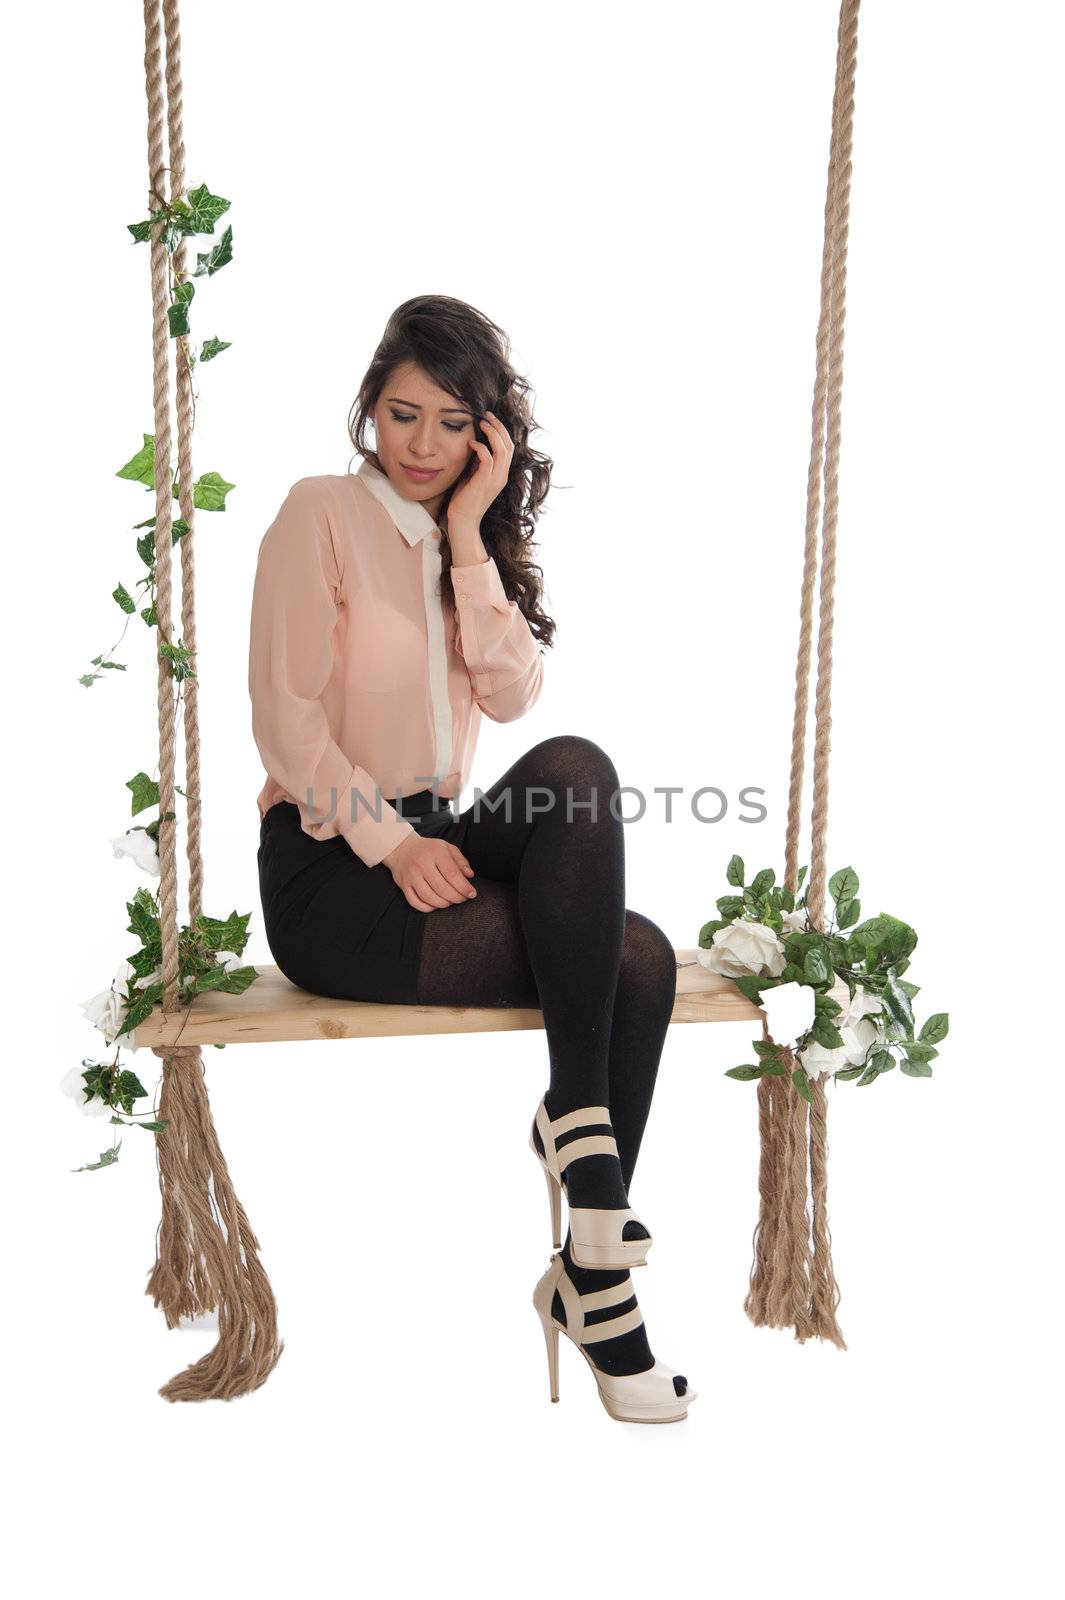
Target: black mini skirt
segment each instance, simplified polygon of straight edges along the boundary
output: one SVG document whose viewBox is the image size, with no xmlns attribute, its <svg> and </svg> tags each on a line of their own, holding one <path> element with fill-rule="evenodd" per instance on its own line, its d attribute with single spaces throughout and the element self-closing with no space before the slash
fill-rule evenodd
<svg viewBox="0 0 1065 1600">
<path fill-rule="evenodd" d="M 289 801 L 276 802 L 261 821 L 257 864 L 266 939 L 276 965 L 291 982 L 309 992 L 330 997 L 404 1004 L 418 1004 L 417 974 L 427 913 L 411 905 L 383 862 L 369 868 L 341 835 L 319 841 L 302 830 L 299 807 Z M 393 803 L 398 813 L 421 834 L 441 837 L 461 848 L 471 812 L 459 817 L 452 804 L 427 789 Z"/>
</svg>

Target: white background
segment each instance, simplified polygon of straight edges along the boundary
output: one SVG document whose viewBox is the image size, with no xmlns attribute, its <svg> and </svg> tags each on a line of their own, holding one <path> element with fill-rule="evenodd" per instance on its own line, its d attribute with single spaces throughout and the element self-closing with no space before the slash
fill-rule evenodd
<svg viewBox="0 0 1065 1600">
<path fill-rule="evenodd" d="M 861 16 L 848 291 L 828 866 L 858 869 L 865 912 L 888 910 L 917 926 L 918 1012 L 952 1016 L 934 1076 L 830 1093 L 830 1210 L 847 1352 L 750 1325 L 743 1311 L 757 1201 L 756 1090 L 722 1075 L 749 1054 L 747 1025 L 671 1028 L 632 1196 L 657 1238 L 638 1290 L 654 1352 L 689 1376 L 700 1396 L 679 1427 L 620 1426 L 601 1409 L 585 1361 L 562 1340 L 560 1404 L 553 1407 L 531 1290 L 550 1253 L 543 1182 L 525 1141 L 547 1071 L 542 1034 L 207 1051 L 213 1114 L 279 1300 L 285 1355 L 264 1388 L 236 1404 L 167 1405 L 156 1389 L 211 1345 L 209 1331 L 169 1331 L 146 1295 L 159 1202 L 151 1138 L 129 1128 L 116 1168 L 72 1175 L 110 1136 L 59 1095 L 59 1078 L 103 1043 L 79 1011 L 133 947 L 123 904 L 145 878 L 107 844 L 130 823 L 126 779 L 157 761 L 152 637 L 137 622 L 118 655 L 130 668 L 85 691 L 76 680 L 121 631 L 111 589 L 140 575 L 130 529 L 151 499 L 113 474 L 152 429 L 148 253 L 125 230 L 147 210 L 142 20 L 136 5 L 20 11 L 2 100 L 9 186 L 6 378 L 15 442 L 7 476 L 7 874 L 10 1001 L 6 1152 L 8 1561 L 25 1562 L 20 1593 L 205 1593 L 418 1594 L 447 1582 L 474 1596 L 702 1591 L 772 1597 L 1049 1591 L 1059 1432 L 1061 1081 L 1058 787 L 1062 392 L 1061 7 L 896 0 Z M 483 309 L 509 332 L 556 470 L 537 549 L 558 634 L 541 703 L 515 725 L 484 723 L 473 779 L 484 788 L 538 739 L 570 731 L 600 742 L 630 785 L 720 786 L 734 803 L 717 826 L 652 813 L 627 831 L 627 902 L 694 946 L 734 853 L 781 870 L 837 6 L 833 0 L 737 5 L 245 6 L 184 0 L 187 175 L 232 199 L 235 262 L 198 290 L 193 326 L 233 342 L 202 374 L 194 460 L 237 484 L 224 516 L 200 515 L 197 544 L 208 911 L 254 911 L 250 959 L 267 960 L 256 879 L 258 760 L 244 676 L 250 588 L 259 539 L 295 478 L 349 467 L 346 414 L 389 312 L 414 293 L 449 292 Z M 742 824 L 736 800 L 744 784 L 766 789 L 767 821 Z"/>
</svg>

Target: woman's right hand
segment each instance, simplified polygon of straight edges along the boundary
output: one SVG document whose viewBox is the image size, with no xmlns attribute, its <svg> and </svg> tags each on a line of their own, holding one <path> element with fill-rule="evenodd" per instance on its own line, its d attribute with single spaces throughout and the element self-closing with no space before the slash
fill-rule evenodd
<svg viewBox="0 0 1065 1600">
<path fill-rule="evenodd" d="M 423 836 L 413 830 L 383 861 L 411 905 L 426 912 L 475 897 L 476 889 L 468 881 L 475 870 L 457 847 L 441 839 Z"/>
</svg>

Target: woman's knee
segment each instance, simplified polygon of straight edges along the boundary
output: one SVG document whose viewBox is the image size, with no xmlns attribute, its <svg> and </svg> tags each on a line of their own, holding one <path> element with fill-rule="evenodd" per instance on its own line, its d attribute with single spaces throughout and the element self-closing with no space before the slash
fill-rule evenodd
<svg viewBox="0 0 1065 1600">
<path fill-rule="evenodd" d="M 639 988 L 650 996 L 672 1000 L 676 991 L 676 953 L 667 935 L 653 920 L 634 910 L 626 909 L 619 981 Z"/>
<path fill-rule="evenodd" d="M 535 757 L 545 781 L 556 785 L 564 792 L 568 786 L 576 792 L 592 787 L 599 791 L 602 808 L 608 807 L 619 784 L 617 770 L 609 754 L 593 740 L 584 736 L 571 734 L 551 736 L 532 748 L 529 754 Z"/>
</svg>

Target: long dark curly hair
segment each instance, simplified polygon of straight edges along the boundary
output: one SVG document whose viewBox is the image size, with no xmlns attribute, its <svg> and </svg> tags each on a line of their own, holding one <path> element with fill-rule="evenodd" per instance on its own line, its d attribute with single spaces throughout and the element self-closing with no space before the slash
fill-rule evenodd
<svg viewBox="0 0 1065 1600">
<path fill-rule="evenodd" d="M 532 414 L 530 385 L 510 364 L 510 341 L 502 330 L 483 313 L 454 297 L 422 294 L 403 302 L 390 316 L 348 416 L 349 435 L 357 451 L 381 472 L 385 471 L 377 455 L 367 444 L 364 430 L 390 374 L 403 362 L 415 362 L 438 386 L 474 411 L 476 437 L 487 446 L 488 441 L 478 419 L 490 410 L 501 420 L 515 444 L 507 485 L 487 510 L 480 527 L 485 550 L 495 559 L 507 598 L 516 601 L 534 636 L 545 646 L 552 645 L 556 624 L 540 607 L 543 571 L 531 558 L 535 525 L 550 484 L 552 459 L 529 446 L 529 434 L 538 427 Z M 450 548 L 444 548 L 440 588 L 454 600 Z M 453 493 L 477 468 L 479 458 L 471 454 L 470 464 L 450 490 L 440 510 L 444 511 Z"/>
</svg>

